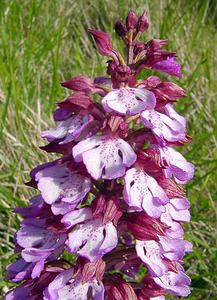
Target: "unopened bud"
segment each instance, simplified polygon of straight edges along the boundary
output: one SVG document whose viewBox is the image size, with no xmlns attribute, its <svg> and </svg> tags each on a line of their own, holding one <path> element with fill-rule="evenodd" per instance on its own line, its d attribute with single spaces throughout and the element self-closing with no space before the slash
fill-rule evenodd
<svg viewBox="0 0 217 300">
<path fill-rule="evenodd" d="M 108 33 L 95 30 L 88 30 L 88 31 L 93 37 L 96 43 L 96 45 L 101 55 L 106 56 L 111 56 L 113 57 L 115 55 L 113 50 L 110 37 Z"/>
<path fill-rule="evenodd" d="M 143 32 L 148 29 L 149 25 L 149 24 L 147 16 L 147 11 L 144 11 L 142 15 L 139 17 L 137 25 L 137 31 L 142 33 Z"/>
<path fill-rule="evenodd" d="M 126 26 L 128 30 L 135 29 L 135 28 L 137 25 L 138 18 L 134 11 L 131 10 L 131 12 L 130 10 L 126 19 Z"/>
<path fill-rule="evenodd" d="M 117 34 L 121 37 L 125 37 L 127 33 L 127 31 L 126 26 L 123 24 L 122 20 L 118 20 L 115 25 L 115 30 Z"/>
<path fill-rule="evenodd" d="M 58 103 L 58 105 L 59 107 L 72 112 L 76 112 L 81 110 L 81 108 L 87 109 L 92 103 L 90 96 L 83 92 L 75 92 L 74 94 L 70 95 L 67 99 L 63 101 Z"/>
<path fill-rule="evenodd" d="M 61 82 L 61 85 L 69 89 L 76 91 L 81 91 L 89 93 L 94 89 L 94 86 L 92 80 L 85 76 L 81 76 L 83 75 L 79 76 L 73 77 L 71 79 L 65 82 Z"/>
</svg>

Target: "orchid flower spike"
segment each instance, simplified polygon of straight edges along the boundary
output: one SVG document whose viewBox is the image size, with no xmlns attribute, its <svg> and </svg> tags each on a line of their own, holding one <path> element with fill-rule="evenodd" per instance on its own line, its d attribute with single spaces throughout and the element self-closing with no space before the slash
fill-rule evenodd
<svg viewBox="0 0 217 300">
<path fill-rule="evenodd" d="M 147 10 L 139 17 L 132 9 L 127 15 L 125 24 L 120 18 L 115 25 L 115 30 L 124 42 L 128 53 L 127 60 L 113 46 L 108 33 L 92 29 L 88 30 L 92 36 L 100 54 L 110 58 L 107 67 L 108 77 L 89 78 L 84 74 L 62 81 L 61 85 L 71 91 L 71 95 L 57 104 L 57 108 L 54 112 L 55 127 L 42 132 L 42 138 L 49 143 L 40 148 L 46 152 L 58 153 L 58 159 L 39 165 L 30 172 L 30 180 L 27 185 L 37 190 L 39 194 L 30 199 L 30 206 L 16 208 L 15 212 L 21 215 L 23 219 L 15 238 L 17 259 L 7 267 L 8 278 L 12 281 L 21 283 L 5 295 L 3 300 L 28 300 L 32 299 L 59 300 L 121 300 L 164 300 L 166 294 L 170 293 L 182 297 L 188 297 L 190 280 L 181 264 L 186 253 L 192 251 L 192 244 L 185 240 L 182 223 L 190 221 L 189 204 L 182 186 L 192 179 L 195 167 L 183 157 L 174 147 L 183 146 L 191 139 L 187 136 L 186 119 L 175 110 L 175 101 L 186 96 L 184 89 L 170 81 L 163 81 L 157 76 L 151 76 L 138 79 L 138 75 L 143 68 L 157 71 L 181 78 L 181 69 L 175 52 L 161 49 L 167 44 L 166 40 L 153 39 L 145 42 L 140 40 L 140 36 L 149 26 Z M 147 269 L 141 277 L 141 268 Z M 72 254 L 65 260 L 67 252 Z"/>
</svg>

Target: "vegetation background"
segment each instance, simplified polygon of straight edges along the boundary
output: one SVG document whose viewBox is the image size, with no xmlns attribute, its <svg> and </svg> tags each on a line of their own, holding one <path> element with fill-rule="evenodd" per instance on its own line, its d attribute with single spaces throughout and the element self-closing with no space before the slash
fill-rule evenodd
<svg viewBox="0 0 217 300">
<path fill-rule="evenodd" d="M 194 252 L 186 257 L 185 267 L 192 280 L 192 293 L 188 300 L 212 299 L 217 299 L 217 208 L 216 204 L 217 192 L 217 127 L 215 122 L 217 114 L 217 35 L 216 31 L 217 21 L 217 2 L 209 0 L 105 0 L 77 0 L 0 0 L 0 137 L 1 141 L 0 158 L 1 183 L 0 192 L 0 211 L 1 215 L 0 236 L 1 274 L 5 277 L 5 266 L 15 258 L 13 251 L 14 247 L 13 238 L 19 226 L 19 218 L 12 213 L 12 209 L 19 205 L 25 205 L 33 191 L 22 184 L 27 181 L 30 169 L 39 164 L 53 159 L 52 155 L 46 155 L 37 147 L 45 144 L 40 137 L 40 132 L 53 126 L 52 115 L 56 102 L 64 98 L 65 92 L 58 82 L 77 74 L 86 74 L 92 77 L 105 74 L 106 58 L 99 57 L 92 40 L 85 30 L 89 27 L 111 32 L 114 39 L 114 47 L 121 45 L 113 30 L 114 22 L 120 17 L 125 18 L 128 10 L 132 9 L 141 14 L 145 8 L 149 11 L 151 22 L 150 29 L 143 39 L 154 38 L 169 39 L 169 49 L 178 51 L 178 61 L 182 64 L 183 78 L 174 80 L 188 91 L 188 97 L 179 101 L 176 109 L 188 119 L 188 133 L 193 137 L 193 141 L 183 150 L 186 157 L 196 165 L 195 177 L 186 188 L 191 204 L 192 221 L 186 228 L 186 238 L 194 243 Z M 0 287 L 3 293 L 13 285 L 3 278 Z M 143 76 L 148 76 L 144 71 Z"/>
</svg>

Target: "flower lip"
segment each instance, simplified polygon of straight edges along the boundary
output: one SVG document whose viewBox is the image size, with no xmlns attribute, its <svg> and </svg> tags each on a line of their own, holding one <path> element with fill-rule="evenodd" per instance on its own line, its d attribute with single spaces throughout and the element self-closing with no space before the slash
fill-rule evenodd
<svg viewBox="0 0 217 300">
<path fill-rule="evenodd" d="M 84 141 L 79 142 L 73 149 L 73 154 L 75 161 L 79 162 L 83 161 L 92 177 L 97 180 L 102 177 L 104 179 L 114 179 L 123 176 L 127 167 L 131 166 L 136 160 L 136 155 L 131 147 L 128 143 L 123 140 L 119 138 L 112 138 L 105 135 L 100 136 L 93 136 L 88 138 Z"/>
<path fill-rule="evenodd" d="M 142 112 L 147 109 L 152 109 L 155 107 L 156 103 L 156 99 L 153 93 L 147 90 L 148 89 L 138 88 L 120 88 L 122 89 L 117 89 L 110 92 L 102 99 L 102 105 L 107 112 L 111 112 L 114 111 L 120 114 L 121 115 L 135 115 Z"/>
<path fill-rule="evenodd" d="M 142 168 L 134 167 L 127 170 L 124 180 L 125 180 L 124 193 L 124 199 L 128 205 L 135 208 L 140 211 L 144 210 L 148 215 L 154 218 L 158 218 L 165 210 L 165 206 L 169 201 L 169 199 L 164 191 L 153 177 L 149 176 L 146 172 L 142 170 Z"/>
</svg>

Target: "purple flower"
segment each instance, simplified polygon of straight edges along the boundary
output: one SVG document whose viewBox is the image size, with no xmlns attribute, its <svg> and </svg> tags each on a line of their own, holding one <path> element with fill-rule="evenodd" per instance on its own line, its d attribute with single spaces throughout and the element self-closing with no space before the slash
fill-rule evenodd
<svg viewBox="0 0 217 300">
<path fill-rule="evenodd" d="M 124 175 L 126 168 L 131 166 L 136 160 L 136 155 L 131 147 L 128 143 L 123 140 L 119 138 L 111 137 L 104 135 L 100 136 L 94 136 L 87 139 L 78 143 L 77 145 L 73 147 L 73 154 L 75 161 L 79 162 L 83 161 L 92 177 L 97 180 L 101 177 L 104 179 L 112 179 L 120 177 Z"/>
<path fill-rule="evenodd" d="M 90 261 L 94 261 L 102 257 L 102 256 L 116 247 L 118 241 L 117 234 L 115 227 L 112 222 L 108 222 L 104 226 L 101 219 L 96 219 L 84 223 L 80 225 L 76 230 L 69 234 L 69 249 L 71 252 L 75 252 L 82 256 L 87 257 Z"/>
<path fill-rule="evenodd" d="M 30 206 L 26 207 L 16 207 L 18 208 L 14 209 L 14 212 L 21 214 L 23 217 L 28 218 L 32 218 L 36 217 L 41 214 L 44 209 L 46 209 L 45 207 L 45 203 L 41 195 L 37 195 L 28 200 L 32 203 Z"/>
<path fill-rule="evenodd" d="M 121 89 L 110 91 L 102 100 L 102 105 L 107 112 L 111 112 L 113 111 L 117 112 L 122 115 L 135 115 L 147 109 L 152 109 L 156 106 L 156 101 L 155 97 L 153 93 L 145 89 L 139 88 L 121 88 Z"/>
<path fill-rule="evenodd" d="M 47 139 L 50 143 L 51 142 L 57 139 L 61 139 L 59 143 L 62 144 L 68 143 L 78 138 L 81 134 L 84 129 L 93 121 L 93 117 L 90 115 L 86 113 L 81 113 L 77 115 L 73 115 L 65 120 L 60 122 L 56 127 L 50 130 L 45 131 L 42 133 L 42 137 Z"/>
<path fill-rule="evenodd" d="M 176 61 L 176 57 L 167 57 L 167 59 L 156 63 L 152 66 L 152 69 L 155 70 L 162 72 L 164 72 L 171 75 L 176 76 L 180 78 L 182 77 L 181 71 L 181 67 Z"/>
<path fill-rule="evenodd" d="M 156 111 L 152 109 L 153 110 L 147 110 L 142 113 L 141 116 L 142 121 L 146 127 L 150 128 L 153 132 L 158 142 L 161 146 L 165 146 L 165 140 L 169 142 L 173 142 L 180 141 L 184 140 L 186 136 L 186 123 L 185 119 L 175 112 L 175 111 L 172 106 L 173 105 L 167 104 L 165 107 L 165 114 Z"/>
<path fill-rule="evenodd" d="M 178 264 L 179 268 L 178 272 L 170 271 L 167 273 L 158 278 L 159 277 L 154 277 L 153 279 L 155 282 L 157 284 L 163 288 L 167 291 L 178 296 L 185 297 L 187 297 L 190 293 L 189 285 L 191 281 L 189 277 L 183 272 L 183 268 L 179 265 Z"/>
<path fill-rule="evenodd" d="M 155 277 L 155 276 L 159 277 L 168 272 L 168 268 L 167 263 L 168 260 L 173 261 L 178 261 L 182 259 L 184 255 L 189 249 L 189 245 L 185 240 L 179 239 L 171 239 L 166 236 L 159 236 L 159 241 L 149 240 L 151 241 L 142 241 L 136 240 L 136 248 L 137 254 L 146 265 L 149 271 L 150 276 Z"/>
<path fill-rule="evenodd" d="M 60 270 L 56 270 L 54 267 L 50 272 L 48 271 L 43 272 L 40 277 L 33 280 L 31 279 L 26 281 L 16 288 L 8 292 L 3 299 L 4 300 L 32 300 L 36 300 L 43 299 L 43 292 L 50 282 L 52 282 Z"/>
<path fill-rule="evenodd" d="M 166 229 L 166 233 L 169 237 L 174 238 L 183 238 L 183 236 L 184 232 L 182 227 L 179 222 L 189 222 L 190 220 L 190 214 L 188 209 L 189 207 L 189 203 L 187 199 L 185 198 L 172 198 L 174 199 L 170 199 L 170 201 L 166 206 L 166 211 L 161 215 L 160 219 L 162 223 L 166 224 L 170 228 Z"/>
<path fill-rule="evenodd" d="M 161 258 L 162 254 L 163 254 L 159 243 L 155 241 L 141 241 L 137 240 L 136 243 L 136 248 L 137 254 L 145 264 L 147 267 L 151 276 L 160 276 L 168 271 L 167 265 L 165 261 Z"/>
<path fill-rule="evenodd" d="M 76 171 L 71 171 L 65 164 L 60 165 L 56 165 L 50 166 L 43 168 L 37 172 L 36 171 L 35 178 L 37 182 L 38 188 L 41 191 L 44 201 L 49 204 L 54 204 L 59 201 L 66 203 L 66 207 L 69 204 L 75 207 L 86 195 L 89 191 L 91 187 L 91 180 L 88 178 L 81 175 Z"/>
<path fill-rule="evenodd" d="M 21 227 L 16 236 L 16 241 L 19 246 L 23 248 L 21 252 L 22 258 L 27 262 L 32 263 L 36 263 L 32 271 L 32 278 L 38 277 L 43 269 L 45 261 L 50 260 L 56 259 L 63 252 L 65 247 L 65 243 L 67 239 L 67 235 L 61 230 L 56 229 L 54 230 L 51 225 L 48 226 L 45 219 L 36 219 L 30 218 L 25 220 L 21 223 Z M 53 219 L 53 226 L 57 225 Z"/>
<path fill-rule="evenodd" d="M 16 282 L 22 281 L 22 280 L 31 278 L 32 271 L 33 269 L 35 264 L 26 262 L 23 258 L 21 258 L 19 259 L 13 263 L 7 266 L 7 276 L 11 281 Z"/>
<path fill-rule="evenodd" d="M 172 148 L 170 147 L 159 147 L 157 148 L 160 154 L 162 162 L 164 159 L 169 167 L 164 170 L 166 177 L 170 178 L 174 176 L 176 182 L 181 184 L 185 184 L 190 180 L 193 178 L 194 172 L 194 167 L 192 163 L 187 162 L 187 160 L 178 152 Z"/>
<path fill-rule="evenodd" d="M 94 218 L 90 209 L 85 207 L 74 211 L 70 212 L 63 217 L 62 221 L 66 226 L 68 228 L 73 226 L 79 224 L 77 228 L 69 234 L 69 239 L 68 244 L 70 252 L 75 252 L 82 256 L 88 258 L 92 262 L 93 262 L 102 257 L 102 256 L 116 247 L 118 241 L 117 232 L 115 227 L 111 221 L 104 224 L 102 218 Z"/>
<path fill-rule="evenodd" d="M 142 168 L 130 168 L 126 173 L 125 178 L 124 176 L 125 181 L 124 190 L 124 199 L 128 205 L 135 208 L 139 210 L 143 210 L 150 216 L 154 218 L 158 218 L 165 210 L 165 206 L 169 201 L 169 200 L 163 189 L 159 185 L 155 179 L 147 174 Z"/>
<path fill-rule="evenodd" d="M 71 299 L 76 300 L 88 300 L 89 296 L 94 300 L 104 300 L 104 288 L 102 283 L 97 281 L 95 278 L 90 281 L 86 282 L 82 282 L 82 277 L 80 273 L 74 273 L 74 268 L 69 268 L 71 269 L 66 270 L 58 275 L 56 277 L 49 285 L 47 289 L 45 290 L 44 295 L 44 299 L 47 300 Z M 90 290 L 90 295 L 89 293 Z"/>
<path fill-rule="evenodd" d="M 67 229 L 71 228 L 76 225 L 85 221 L 90 220 L 93 216 L 92 211 L 89 207 L 85 207 L 83 208 L 77 209 L 72 211 L 68 213 L 63 217 L 61 221 L 65 226 Z"/>
</svg>

